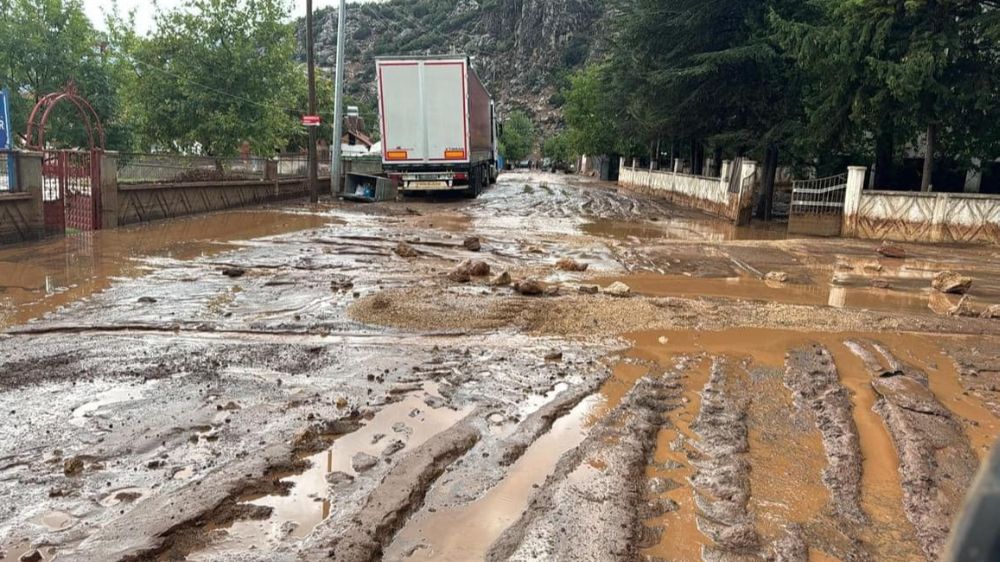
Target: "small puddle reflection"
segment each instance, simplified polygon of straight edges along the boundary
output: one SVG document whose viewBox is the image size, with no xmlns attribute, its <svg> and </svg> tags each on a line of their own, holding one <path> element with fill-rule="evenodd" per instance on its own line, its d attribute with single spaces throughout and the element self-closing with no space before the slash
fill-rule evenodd
<svg viewBox="0 0 1000 562">
<path fill-rule="evenodd" d="M 472 409 L 454 410 L 446 407 L 432 408 L 424 402 L 425 397 L 439 396 L 437 383 L 426 383 L 424 392 L 409 395 L 402 400 L 384 407 L 367 425 L 352 433 L 337 438 L 329 449 L 308 457 L 311 466 L 302 473 L 290 476 L 281 480 L 294 485 L 287 496 L 274 495 L 250 500 L 249 504 L 270 507 L 274 510 L 269 519 L 262 521 L 238 521 L 229 527 L 219 531 L 220 537 L 206 548 L 189 556 L 189 560 L 211 560 L 213 556 L 229 552 L 245 552 L 253 548 L 263 548 L 272 540 L 279 540 L 289 537 L 299 539 L 309 534 L 317 525 L 330 516 L 329 489 L 333 486 L 347 484 L 331 484 L 326 480 L 328 475 L 339 471 L 354 477 L 364 477 L 368 470 L 359 475 L 352 465 L 352 458 L 362 453 L 375 457 L 382 463 L 388 462 L 384 451 L 398 441 L 403 445 L 390 458 L 397 459 L 418 447 L 434 436 L 452 426 L 469 413 Z M 377 468 L 371 468 L 372 473 L 381 475 Z"/>
<path fill-rule="evenodd" d="M 550 430 L 533 443 L 519 460 L 514 463 L 503 480 L 479 499 L 468 504 L 431 513 L 426 510 L 406 524 L 386 550 L 384 558 L 388 560 L 432 560 L 444 562 L 464 562 L 474 560 L 483 560 L 488 549 L 504 530 L 516 521 L 526 508 L 535 488 L 541 486 L 554 469 L 560 457 L 583 441 L 593 410 L 599 406 L 601 399 L 595 395 L 583 400 L 565 416 L 556 421 Z"/>
<path fill-rule="evenodd" d="M 709 218 L 700 219 L 681 217 L 671 217 L 657 222 L 647 221 L 600 219 L 585 224 L 580 228 L 585 234 L 622 240 L 637 239 L 651 240 L 656 239 L 695 241 L 766 240 L 784 240 L 787 236 L 787 226 L 779 223 L 755 224 L 745 227 L 738 227 L 727 221 Z"/>
</svg>

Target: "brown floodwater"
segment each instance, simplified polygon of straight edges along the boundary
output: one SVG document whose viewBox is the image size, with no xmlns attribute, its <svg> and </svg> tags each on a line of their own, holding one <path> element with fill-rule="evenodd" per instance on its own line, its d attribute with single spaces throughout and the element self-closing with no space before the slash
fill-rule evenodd
<svg viewBox="0 0 1000 562">
<path fill-rule="evenodd" d="M 935 299 L 944 300 L 950 307 L 957 303 L 959 298 L 923 291 L 916 292 L 862 287 L 844 287 L 828 285 L 803 285 L 787 283 L 775 283 L 747 277 L 699 278 L 680 275 L 665 275 L 654 273 L 637 273 L 623 276 L 595 278 L 593 282 L 605 287 L 617 281 L 625 283 L 636 293 L 647 296 L 691 298 L 708 297 L 799 305 L 826 306 L 837 308 L 886 311 L 929 312 Z"/>
<path fill-rule="evenodd" d="M 300 212 L 275 209 L 237 210 L 168 220 L 129 227 L 78 234 L 0 249 L 0 329 L 23 323 L 70 303 L 106 289 L 114 278 L 141 276 L 154 268 L 144 259 L 157 257 L 185 260 L 217 254 L 233 248 L 236 242 L 295 231 L 321 227 L 338 219 L 314 213 L 303 207 Z"/>
<path fill-rule="evenodd" d="M 632 239 L 649 240 L 663 239 L 668 240 L 705 241 L 754 240 L 776 240 L 785 239 L 787 235 L 786 225 L 778 223 L 762 224 L 754 224 L 750 226 L 736 226 L 729 221 L 707 217 L 702 218 L 672 217 L 662 221 L 599 219 L 584 224 L 580 227 L 583 232 L 589 235 L 628 241 Z"/>
<path fill-rule="evenodd" d="M 678 510 L 646 523 L 665 527 L 661 543 L 645 551 L 648 555 L 698 561 L 702 547 L 711 542 L 698 531 L 690 478 L 693 473 L 685 452 L 698 437 L 689 429 L 701 406 L 699 393 L 709 379 L 710 357 L 725 357 L 730 365 L 760 366 L 783 371 L 786 352 L 816 342 L 831 350 L 841 381 L 850 391 L 862 456 L 862 508 L 874 521 L 861 534 L 876 559 L 895 560 L 920 559 L 920 552 L 912 538 L 914 531 L 903 511 L 898 455 L 882 419 L 871 409 L 877 399 L 864 363 L 843 344 L 846 339 L 881 341 L 898 358 L 928 372 L 933 392 L 948 409 L 973 422 L 962 424 L 980 456 L 1000 433 L 1000 424 L 976 398 L 963 395 L 955 364 L 943 351 L 945 343 L 963 338 L 914 334 L 817 333 L 770 329 L 742 328 L 711 332 L 681 330 L 643 332 L 626 335 L 633 345 L 625 355 L 671 368 L 682 358 L 701 358 L 684 368 L 684 407 L 667 414 L 672 423 L 659 434 L 653 462 L 646 475 L 669 478 L 683 485 L 663 495 L 677 502 Z M 768 541 L 780 536 L 780 523 L 822 521 L 828 493 L 820 477 L 827 461 L 818 430 L 798 431 L 788 422 L 794 411 L 790 393 L 776 374 L 772 376 L 740 376 L 734 388 L 750 397 L 749 415 L 752 509 L 758 531 Z M 836 560 L 815 548 L 810 551 L 810 560 Z"/>
</svg>

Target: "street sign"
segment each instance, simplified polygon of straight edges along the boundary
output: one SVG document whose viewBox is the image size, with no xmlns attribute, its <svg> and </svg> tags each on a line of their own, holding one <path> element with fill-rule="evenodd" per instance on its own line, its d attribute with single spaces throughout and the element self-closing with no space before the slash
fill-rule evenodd
<svg viewBox="0 0 1000 562">
<path fill-rule="evenodd" d="M 9 92 L 6 88 L 0 91 L 0 149 L 8 149 L 12 148 L 11 143 L 12 141 L 10 133 L 9 98 Z"/>
<path fill-rule="evenodd" d="M 319 115 L 304 115 L 302 118 L 302 125 L 309 127 L 318 127 L 321 123 L 321 119 Z"/>
</svg>

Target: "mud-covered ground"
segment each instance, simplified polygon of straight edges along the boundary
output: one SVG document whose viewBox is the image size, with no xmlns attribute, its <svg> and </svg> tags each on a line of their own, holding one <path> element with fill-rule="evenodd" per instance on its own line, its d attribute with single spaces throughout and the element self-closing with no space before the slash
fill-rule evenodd
<svg viewBox="0 0 1000 562">
<path fill-rule="evenodd" d="M 1000 299 L 1000 249 L 904 245 L 906 259 L 886 259 L 867 241 L 786 240 L 780 228 L 741 228 L 583 178 L 511 172 L 477 201 L 414 198 L 394 204 L 301 206 L 230 212 L 0 250 L 0 560 L 132 561 L 145 560 L 296 561 L 438 560 L 871 561 L 937 560 L 979 464 L 1000 433 L 1000 320 L 979 316 Z M 966 299 L 931 290 L 931 279 L 947 269 L 974 279 Z"/>
</svg>

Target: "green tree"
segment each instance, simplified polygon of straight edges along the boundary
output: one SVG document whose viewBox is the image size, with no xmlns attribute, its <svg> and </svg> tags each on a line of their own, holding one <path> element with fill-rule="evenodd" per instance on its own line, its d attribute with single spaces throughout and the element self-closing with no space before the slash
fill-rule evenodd
<svg viewBox="0 0 1000 562">
<path fill-rule="evenodd" d="M 569 135 L 564 132 L 551 136 L 543 142 L 543 156 L 552 160 L 554 164 L 569 164 L 574 158 L 575 154 L 570 145 Z"/>
<path fill-rule="evenodd" d="M 70 81 L 74 82 L 80 94 L 91 102 L 105 126 L 110 148 L 120 148 L 123 143 L 123 129 L 118 126 L 117 116 L 119 108 L 116 83 L 110 69 L 103 39 L 86 18 L 80 0 L 0 0 L 0 86 L 11 90 L 12 129 L 19 135 L 23 135 L 31 109 L 42 96 L 64 89 Z M 87 136 L 75 107 L 65 103 L 57 106 L 49 121 L 46 142 L 61 146 L 87 147 Z"/>
<path fill-rule="evenodd" d="M 603 79 L 604 67 L 591 66 L 577 72 L 570 77 L 569 86 L 564 92 L 565 103 L 563 107 L 564 117 L 568 127 L 567 138 L 567 148 L 575 153 L 593 155 L 609 154 L 615 151 L 620 142 L 620 130 L 616 128 L 616 117 L 613 103 L 609 97 L 610 90 Z"/>
<path fill-rule="evenodd" d="M 268 154 L 284 149 L 301 134 L 299 120 L 305 106 L 293 107 L 304 84 L 301 71 L 294 60 L 295 44 L 292 24 L 287 23 L 288 7 L 282 0 L 189 0 L 182 7 L 156 15 L 156 30 L 149 38 L 136 37 L 127 24 L 117 26 L 116 45 L 123 63 L 131 66 L 131 78 L 126 86 L 130 120 L 143 147 L 197 152 L 217 156 L 236 155 L 242 142 L 247 141 L 256 154 Z"/>
<path fill-rule="evenodd" d="M 536 133 L 534 125 L 529 117 L 522 111 L 517 110 L 512 112 L 504 122 L 503 131 L 501 138 L 501 153 L 508 162 L 515 162 L 523 160 L 531 153 L 536 141 Z"/>
</svg>

